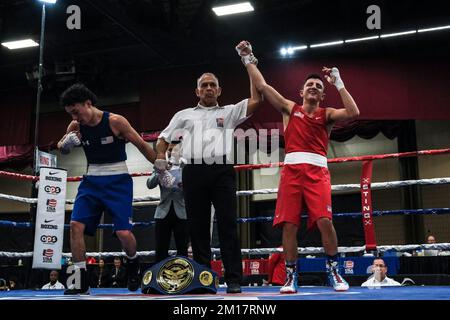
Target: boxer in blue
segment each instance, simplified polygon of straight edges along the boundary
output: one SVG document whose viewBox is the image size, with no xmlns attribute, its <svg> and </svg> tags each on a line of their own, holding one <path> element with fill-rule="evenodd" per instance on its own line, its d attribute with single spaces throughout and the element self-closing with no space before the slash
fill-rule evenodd
<svg viewBox="0 0 450 320">
<path fill-rule="evenodd" d="M 127 257 L 128 289 L 135 292 L 140 285 L 139 272 L 139 261 L 136 251 L 136 240 L 131 231 L 133 187 L 133 183 L 125 162 L 127 158 L 125 147 L 126 142 L 132 142 L 147 159 L 153 163 L 156 157 L 156 153 L 132 127 L 128 121 L 122 116 L 101 110 L 96 107 L 97 98 L 89 89 L 82 84 L 75 84 L 62 93 L 59 104 L 71 115 L 72 120 L 67 129 L 66 133 L 58 143 L 58 147 L 62 154 L 68 154 L 73 147 L 81 146 L 84 150 L 88 165 L 87 171 L 79 187 L 72 213 L 70 225 L 70 239 L 72 256 L 76 272 L 80 274 L 79 284 L 67 289 L 64 294 L 89 294 L 89 281 L 86 269 L 84 234 L 90 235 L 94 234 L 104 211 L 108 212 L 113 217 L 114 232 L 120 241 Z"/>
</svg>

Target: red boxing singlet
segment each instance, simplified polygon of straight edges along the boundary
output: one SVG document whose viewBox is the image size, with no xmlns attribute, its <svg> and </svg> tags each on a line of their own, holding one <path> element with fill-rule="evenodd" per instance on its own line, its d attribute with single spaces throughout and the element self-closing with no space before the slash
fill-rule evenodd
<svg viewBox="0 0 450 320">
<path fill-rule="evenodd" d="M 318 154 L 326 157 L 327 155 L 329 136 L 327 129 L 326 118 L 326 108 L 319 107 L 315 112 L 311 118 L 303 111 L 302 106 L 295 104 L 292 110 L 288 124 L 284 134 L 285 140 L 285 154 L 293 152 L 306 152 Z"/>
</svg>

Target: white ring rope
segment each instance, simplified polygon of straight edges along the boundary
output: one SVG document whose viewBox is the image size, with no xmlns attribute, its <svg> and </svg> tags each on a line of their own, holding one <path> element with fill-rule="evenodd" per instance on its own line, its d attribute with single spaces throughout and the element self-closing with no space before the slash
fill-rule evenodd
<svg viewBox="0 0 450 320">
<path fill-rule="evenodd" d="M 0 193 L 0 199 L 4 199 L 16 201 L 21 202 L 30 203 L 28 204 L 33 204 L 37 203 L 37 198 L 29 198 L 16 196 L 8 195 Z"/>
<path fill-rule="evenodd" d="M 371 190 L 390 189 L 407 186 L 418 185 L 431 185 L 450 184 L 450 177 L 446 177 L 444 178 L 423 179 L 417 180 L 410 180 L 396 181 L 373 183 L 371 185 Z M 270 189 L 246 190 L 236 192 L 237 196 L 246 196 L 260 194 L 273 194 L 278 192 L 278 188 Z M 332 191 L 360 191 L 360 184 L 342 184 L 340 185 L 332 185 Z M 37 198 L 29 198 L 13 196 L 0 193 L 0 199 L 4 199 L 28 203 L 31 204 L 37 203 Z M 159 201 L 161 197 L 149 196 L 137 197 L 133 198 L 133 202 L 138 202 Z M 65 204 L 73 204 L 76 199 L 67 199 Z"/>
<path fill-rule="evenodd" d="M 422 244 L 400 245 L 393 245 L 377 246 L 377 251 L 380 252 L 392 251 L 401 252 L 419 250 L 450 250 L 450 243 L 438 243 L 436 244 Z M 279 248 L 257 248 L 253 249 L 241 249 L 241 255 L 267 255 L 276 252 L 283 252 L 283 249 Z M 0 251 L 0 257 L 13 258 L 33 257 L 33 252 L 8 252 Z M 91 257 L 102 257 L 125 256 L 125 252 L 90 252 L 85 255 Z M 298 254 L 309 254 L 324 253 L 323 247 L 298 247 Z M 338 247 L 338 253 L 353 253 L 364 252 L 367 248 L 364 246 L 358 246 L 356 247 Z M 144 256 L 154 256 L 156 251 L 140 251 L 137 255 Z M 220 254 L 220 248 L 212 248 L 211 250 L 212 254 Z M 169 250 L 169 255 L 176 255 L 176 250 Z M 63 257 L 72 257 L 71 253 L 63 253 Z"/>
<path fill-rule="evenodd" d="M 450 184 L 450 178 L 446 177 L 446 178 L 421 179 L 419 180 L 408 180 L 396 181 L 373 183 L 371 185 L 371 189 L 374 190 L 386 189 L 390 189 L 407 186 L 416 185 L 431 185 Z M 238 191 L 237 194 L 239 196 L 245 196 L 257 194 L 270 194 L 277 193 L 279 189 L 275 188 L 273 189 L 264 189 L 252 190 Z M 360 184 L 342 184 L 340 185 L 332 185 L 332 191 L 360 191 Z"/>
</svg>

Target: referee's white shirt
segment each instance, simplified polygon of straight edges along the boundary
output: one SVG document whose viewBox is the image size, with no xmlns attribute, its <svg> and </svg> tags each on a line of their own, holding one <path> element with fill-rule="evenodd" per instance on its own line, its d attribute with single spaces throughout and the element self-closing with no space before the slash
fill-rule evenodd
<svg viewBox="0 0 450 320">
<path fill-rule="evenodd" d="M 233 136 L 234 130 L 237 126 L 248 118 L 246 115 L 247 111 L 248 99 L 245 99 L 238 103 L 224 106 L 205 107 L 199 104 L 193 108 L 188 108 L 180 111 L 175 114 L 166 128 L 160 133 L 159 137 L 169 143 L 182 137 L 182 157 L 192 162 L 197 163 L 194 159 L 205 159 L 209 160 L 213 159 L 220 160 L 223 156 L 231 154 L 233 143 Z"/>
</svg>

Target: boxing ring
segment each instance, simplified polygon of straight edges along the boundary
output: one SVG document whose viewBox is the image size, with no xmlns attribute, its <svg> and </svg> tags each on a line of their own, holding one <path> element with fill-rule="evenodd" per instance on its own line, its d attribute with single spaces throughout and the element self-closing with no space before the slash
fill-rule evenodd
<svg viewBox="0 0 450 320">
<path fill-rule="evenodd" d="M 212 300 L 216 301 L 229 300 L 374 300 L 450 300 L 450 286 L 404 286 L 398 287 L 364 288 L 357 286 L 351 286 L 347 292 L 334 292 L 332 288 L 319 286 L 300 286 L 297 294 L 280 295 L 278 286 L 254 286 L 242 287 L 242 294 L 226 294 L 226 288 L 220 285 L 216 294 L 155 295 L 138 293 L 119 288 L 91 288 L 90 295 L 72 296 L 64 296 L 62 290 L 30 290 L 0 291 L 0 300 L 155 300 Z M 393 252 L 405 252 L 419 250 L 450 250 L 450 243 L 399 245 L 385 245 L 381 246 L 376 244 L 373 217 L 377 216 L 402 215 L 437 215 L 450 213 L 450 208 L 432 208 L 408 210 L 403 209 L 378 211 L 372 209 L 370 190 L 390 189 L 418 185 L 441 185 L 450 183 L 450 177 L 426 179 L 380 182 L 371 183 L 371 163 L 381 159 L 426 156 L 432 156 L 450 153 L 450 149 L 441 149 L 402 153 L 353 157 L 329 159 L 328 163 L 340 163 L 352 161 L 358 161 L 363 162 L 363 173 L 359 184 L 352 184 L 332 185 L 332 191 L 360 191 L 362 200 L 362 212 L 346 213 L 334 213 L 332 218 L 349 217 L 362 219 L 366 244 L 362 246 L 344 247 L 338 247 L 339 253 L 363 254 L 369 252 L 384 253 L 388 251 Z M 242 255 L 267 255 L 274 252 L 281 252 L 280 248 L 242 248 Z M 247 165 L 234 166 L 237 171 L 279 167 L 284 163 L 273 163 L 269 164 Z M 237 196 L 250 196 L 258 194 L 276 194 L 278 189 L 238 190 Z M 39 177 L 0 171 L 0 177 L 30 181 L 37 181 Z M 7 228 L 33 228 L 33 224 L 29 222 L 0 221 L 0 227 Z M 37 199 L 4 194 L 0 194 L 0 199 L 23 202 L 30 204 L 37 204 Z M 13 258 L 29 258 L 33 256 L 33 252 L 8 252 L 0 251 L 0 257 Z M 238 218 L 239 223 L 267 222 L 273 220 L 273 215 L 264 217 Z M 323 247 L 298 247 L 298 254 L 318 254 L 323 253 Z M 99 257 L 124 256 L 124 252 L 88 252 L 87 257 Z M 144 202 L 154 205 L 158 203 L 159 197 L 135 197 L 132 202 Z M 133 227 L 151 227 L 155 221 L 134 222 Z M 140 251 L 139 256 L 153 256 L 155 251 Z M 67 182 L 80 181 L 83 177 L 68 177 Z M 133 173 L 132 177 L 149 175 L 152 173 Z M 111 224 L 101 224 L 98 228 L 112 228 Z M 221 252 L 218 248 L 212 248 L 212 254 Z M 74 199 L 67 199 L 65 204 L 73 204 Z M 71 257 L 71 253 L 62 253 L 66 257 Z"/>
</svg>

